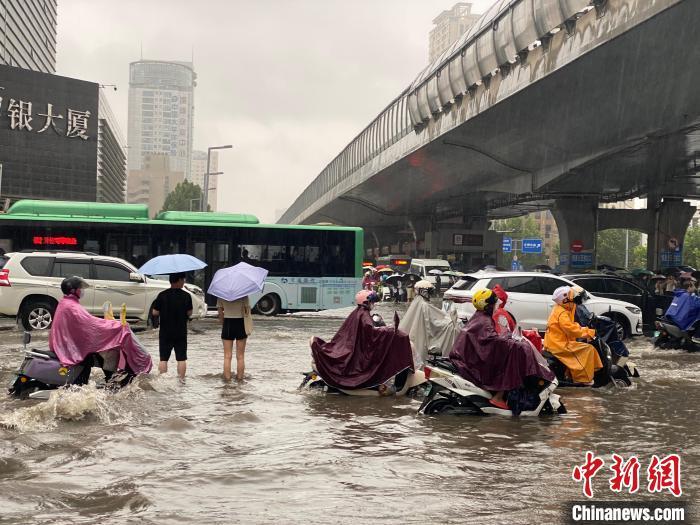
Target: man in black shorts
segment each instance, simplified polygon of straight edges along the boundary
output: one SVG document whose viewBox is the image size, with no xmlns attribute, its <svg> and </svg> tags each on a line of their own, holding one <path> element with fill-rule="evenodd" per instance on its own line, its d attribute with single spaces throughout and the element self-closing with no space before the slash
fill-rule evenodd
<svg viewBox="0 0 700 525">
<path fill-rule="evenodd" d="M 167 373 L 167 364 L 173 348 L 176 356 L 178 377 L 183 381 L 186 373 L 187 347 L 187 323 L 193 308 L 191 297 L 189 293 L 182 289 L 185 283 L 185 273 L 179 273 L 168 276 L 172 287 L 160 293 L 153 304 L 152 315 L 154 319 L 158 319 L 160 323 L 159 340 L 159 350 L 160 354 L 159 373 Z"/>
</svg>

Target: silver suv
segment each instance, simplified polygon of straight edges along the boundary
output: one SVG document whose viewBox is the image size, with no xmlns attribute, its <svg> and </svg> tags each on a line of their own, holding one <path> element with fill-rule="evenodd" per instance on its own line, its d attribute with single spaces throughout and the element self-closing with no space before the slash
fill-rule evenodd
<svg viewBox="0 0 700 525">
<path fill-rule="evenodd" d="M 108 301 L 114 305 L 115 315 L 122 304 L 126 304 L 127 319 L 131 322 L 148 321 L 152 304 L 158 294 L 171 285 L 166 281 L 149 278 L 141 274 L 130 264 L 122 259 L 89 253 L 71 252 L 26 251 L 10 253 L 0 256 L 0 315 L 17 317 L 26 330 L 47 329 L 51 326 L 56 305 L 63 296 L 59 285 L 65 277 L 76 275 L 85 279 L 90 285 L 81 298 L 81 303 L 92 315 L 101 316 L 103 304 Z M 206 316 L 206 305 L 203 291 L 197 286 L 186 284 L 185 289 L 192 295 L 193 317 L 200 318 Z"/>
</svg>

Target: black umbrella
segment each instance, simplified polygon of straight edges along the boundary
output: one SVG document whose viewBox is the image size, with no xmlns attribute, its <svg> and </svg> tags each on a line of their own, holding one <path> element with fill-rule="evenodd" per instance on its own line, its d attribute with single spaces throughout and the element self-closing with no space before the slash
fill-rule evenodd
<svg viewBox="0 0 700 525">
<path fill-rule="evenodd" d="M 403 281 L 406 283 L 414 284 L 422 279 L 421 276 L 414 273 L 408 273 L 403 276 Z"/>
</svg>

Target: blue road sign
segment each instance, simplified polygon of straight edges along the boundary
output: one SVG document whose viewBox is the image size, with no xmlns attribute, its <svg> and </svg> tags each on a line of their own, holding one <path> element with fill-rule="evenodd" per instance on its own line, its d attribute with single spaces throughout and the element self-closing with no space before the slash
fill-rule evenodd
<svg viewBox="0 0 700 525">
<path fill-rule="evenodd" d="M 512 238 L 508 237 L 503 237 L 502 242 L 502 252 L 504 253 L 508 253 L 512 252 Z"/>
<path fill-rule="evenodd" d="M 519 271 L 520 267 L 519 262 L 515 260 L 511 262 L 511 270 L 514 271 Z"/>
<path fill-rule="evenodd" d="M 593 252 L 570 252 L 570 266 L 573 268 L 583 269 L 586 268 L 591 268 L 593 265 Z"/>
<path fill-rule="evenodd" d="M 522 246 L 521 253 L 530 253 L 537 254 L 542 253 L 542 239 L 522 239 Z"/>
</svg>

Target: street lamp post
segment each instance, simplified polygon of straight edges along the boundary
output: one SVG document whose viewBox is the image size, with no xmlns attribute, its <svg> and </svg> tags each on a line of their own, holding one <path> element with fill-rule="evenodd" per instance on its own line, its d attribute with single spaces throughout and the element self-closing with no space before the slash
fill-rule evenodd
<svg viewBox="0 0 700 525">
<path fill-rule="evenodd" d="M 200 204 L 200 211 L 206 211 L 208 203 L 209 183 L 210 171 L 210 158 L 212 150 L 224 149 L 228 149 L 232 148 L 232 145 L 224 145 L 222 146 L 208 147 L 207 160 L 207 165 L 206 172 L 204 175 L 204 180 L 203 197 Z"/>
</svg>

